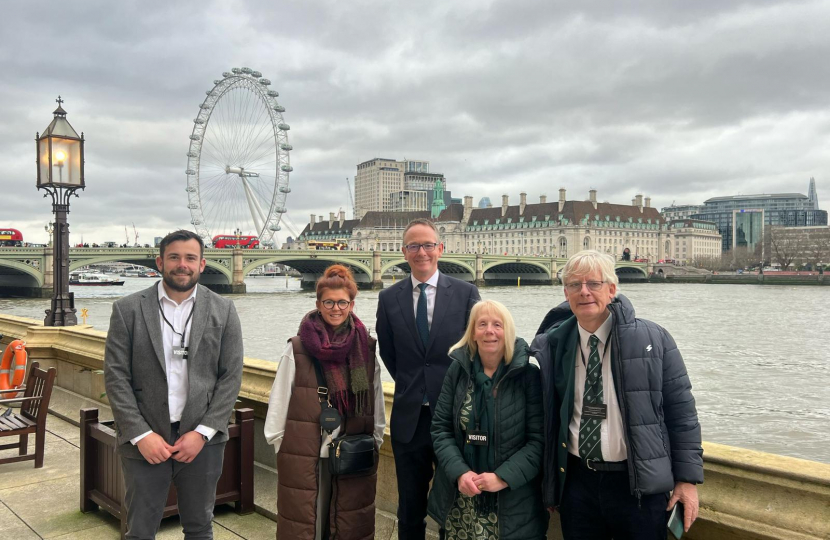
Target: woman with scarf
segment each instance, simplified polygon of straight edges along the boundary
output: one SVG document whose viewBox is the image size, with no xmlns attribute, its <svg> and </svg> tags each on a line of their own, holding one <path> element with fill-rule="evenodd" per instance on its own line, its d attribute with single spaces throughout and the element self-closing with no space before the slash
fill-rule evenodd
<svg viewBox="0 0 830 540">
<path fill-rule="evenodd" d="M 501 303 L 488 300 L 479 302 L 472 308 L 465 336 L 449 351 L 453 362 L 447 372 L 433 418 L 431 430 L 438 467 L 428 503 L 428 513 L 441 525 L 445 539 L 508 540 L 532 540 L 545 538 L 548 518 L 541 499 L 540 476 L 544 442 L 541 383 L 538 366 L 529 362 L 529 348 L 524 340 L 515 336 L 515 326 L 511 315 Z"/>
<path fill-rule="evenodd" d="M 297 335 L 289 339 L 280 361 L 271 391 L 264 432 L 267 442 L 274 445 L 277 456 L 278 488 L 278 521 L 277 538 L 287 540 L 324 540 L 330 538 L 341 540 L 367 540 L 374 537 L 375 513 L 376 467 L 367 474 L 331 476 L 328 469 L 329 443 L 340 435 L 370 434 L 374 436 L 378 451 L 382 443 L 385 424 L 384 402 L 379 363 L 376 359 L 375 342 L 353 310 L 357 287 L 350 270 L 341 264 L 328 267 L 316 286 L 316 308 L 304 316 Z M 320 422 L 322 407 L 318 392 L 318 377 L 314 363 L 319 363 L 328 391 L 328 402 L 341 416 L 340 426 L 330 432 L 322 428 Z"/>
</svg>

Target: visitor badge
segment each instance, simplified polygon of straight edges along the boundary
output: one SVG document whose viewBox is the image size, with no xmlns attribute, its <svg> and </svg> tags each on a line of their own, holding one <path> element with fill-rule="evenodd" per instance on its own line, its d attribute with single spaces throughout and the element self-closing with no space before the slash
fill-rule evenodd
<svg viewBox="0 0 830 540">
<path fill-rule="evenodd" d="M 582 416 L 590 418 L 599 419 L 606 419 L 607 415 L 607 404 L 599 404 L 595 405 L 583 404 L 582 412 Z"/>
<path fill-rule="evenodd" d="M 466 443 L 469 444 L 481 446 L 488 446 L 488 433 L 484 431 L 475 430 L 471 430 L 467 431 L 466 438 Z"/>
<path fill-rule="evenodd" d="M 187 360 L 188 356 L 188 347 L 176 346 L 172 346 L 172 358 L 182 360 Z"/>
</svg>

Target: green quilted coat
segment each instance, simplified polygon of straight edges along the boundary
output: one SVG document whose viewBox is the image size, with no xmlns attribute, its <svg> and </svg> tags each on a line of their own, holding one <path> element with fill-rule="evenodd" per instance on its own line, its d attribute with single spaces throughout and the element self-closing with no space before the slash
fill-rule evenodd
<svg viewBox="0 0 830 540">
<path fill-rule="evenodd" d="M 532 540 L 545 538 L 549 516 L 543 506 L 540 485 L 544 439 L 541 383 L 538 366 L 529 363 L 529 347 L 523 339 L 517 338 L 513 358 L 495 389 L 495 413 L 493 442 L 496 446 L 496 474 L 509 485 L 497 494 L 499 540 Z M 467 348 L 452 351 L 453 361 L 445 377 L 433 418 L 431 432 L 438 465 L 428 504 L 428 514 L 442 526 L 458 494 L 457 478 L 471 469 L 463 459 L 464 436 L 459 424 L 459 416 L 466 394 L 472 371 L 472 361 Z"/>
</svg>

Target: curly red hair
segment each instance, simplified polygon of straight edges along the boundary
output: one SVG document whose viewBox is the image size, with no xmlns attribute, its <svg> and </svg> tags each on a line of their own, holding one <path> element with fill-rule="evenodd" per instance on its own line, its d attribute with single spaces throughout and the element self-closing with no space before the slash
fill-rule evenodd
<svg viewBox="0 0 830 540">
<path fill-rule="evenodd" d="M 344 289 L 349 293 L 350 300 L 354 300 L 358 292 L 356 283 L 350 268 L 340 264 L 335 264 L 326 268 L 323 275 L 318 280 L 316 284 L 316 290 L 317 300 L 320 300 L 325 289 L 330 289 L 335 290 Z"/>
</svg>

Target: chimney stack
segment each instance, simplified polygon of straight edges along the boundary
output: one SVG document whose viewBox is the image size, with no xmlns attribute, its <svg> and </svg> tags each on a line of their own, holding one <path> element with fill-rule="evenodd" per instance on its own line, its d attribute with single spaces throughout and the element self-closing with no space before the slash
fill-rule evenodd
<svg viewBox="0 0 830 540">
<path fill-rule="evenodd" d="M 521 192 L 523 193 L 520 193 L 520 215 L 524 215 L 524 212 L 526 207 L 527 201 L 526 203 L 527 195 L 525 192 Z"/>
<path fill-rule="evenodd" d="M 329 229 L 331 229 L 333 225 L 335 212 L 330 212 L 329 221 Z"/>
<path fill-rule="evenodd" d="M 596 189 L 592 189 L 590 190 L 589 191 L 589 200 L 592 204 L 593 207 L 596 211 L 597 207 L 597 191 Z"/>
<path fill-rule="evenodd" d="M 645 200 L 645 206 L 646 208 L 650 208 L 651 206 L 651 199 L 650 197 L 646 197 Z"/>
<path fill-rule="evenodd" d="M 310 214 L 310 230 L 312 229 L 316 221 L 316 215 L 314 214 Z"/>
<path fill-rule="evenodd" d="M 323 217 L 322 215 L 318 216 L 317 217 L 317 223 L 322 223 Z"/>
<path fill-rule="evenodd" d="M 507 210 L 508 206 L 508 195 L 503 193 L 502 198 L 502 217 L 506 215 Z"/>
<path fill-rule="evenodd" d="M 642 214 L 643 210 L 643 195 L 638 193 L 635 197 L 636 203 L 636 205 L 639 209 Z"/>
<path fill-rule="evenodd" d="M 559 196 L 558 211 L 561 213 L 563 210 L 566 200 L 566 192 L 565 188 L 560 188 L 559 191 Z"/>
<path fill-rule="evenodd" d="M 473 201 L 473 197 L 471 196 L 464 196 L 464 210 L 465 212 L 470 209 L 472 209 Z"/>
<path fill-rule="evenodd" d="M 547 199 L 545 194 L 541 194 L 543 195 L 540 195 L 540 204 L 546 204 L 546 199 Z"/>
<path fill-rule="evenodd" d="M 345 216 L 346 212 L 342 210 L 339 213 L 339 225 L 342 229 L 343 223 L 345 220 Z"/>
</svg>

